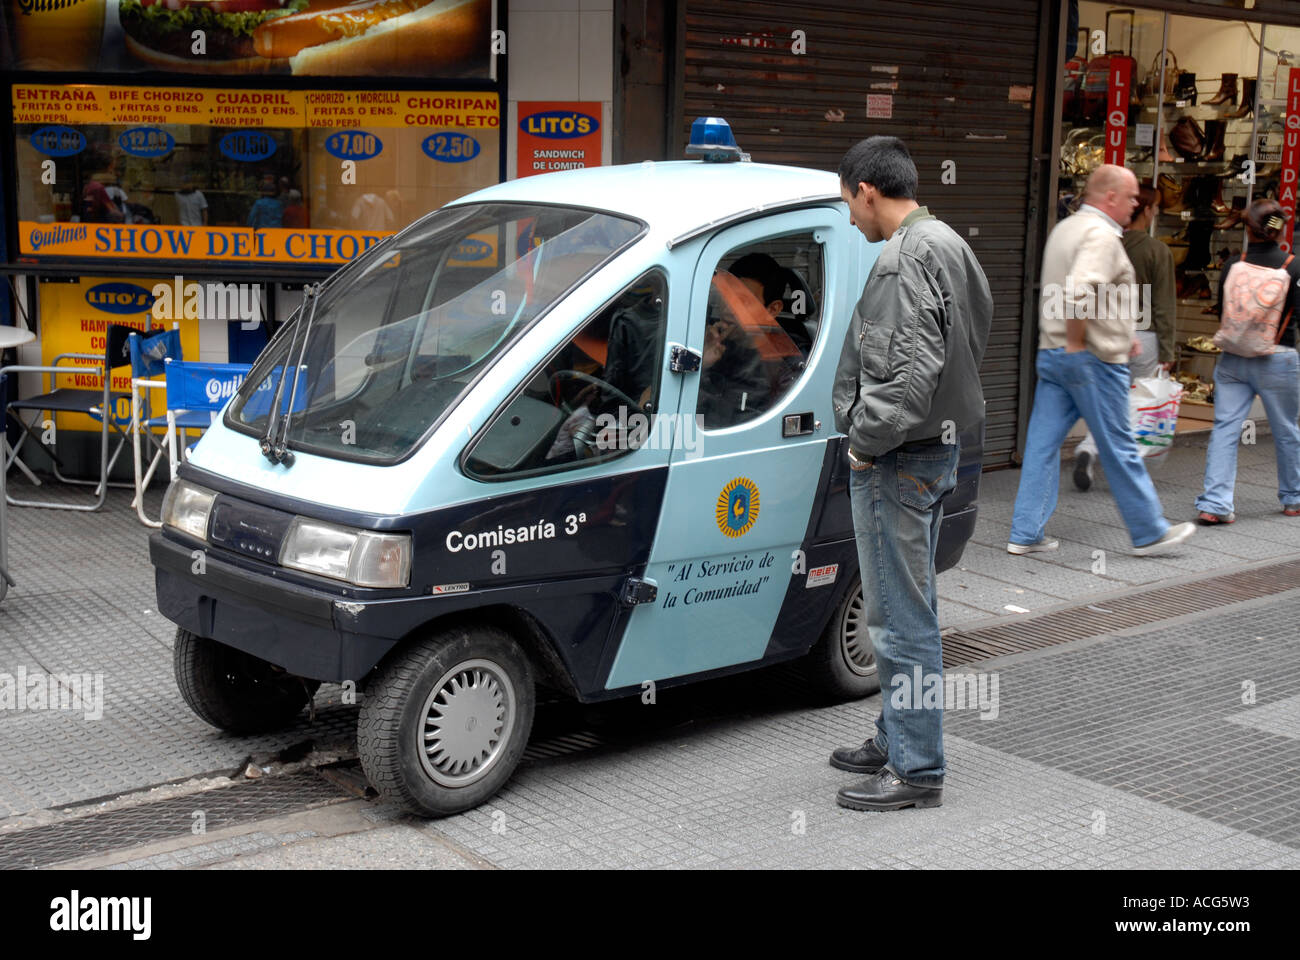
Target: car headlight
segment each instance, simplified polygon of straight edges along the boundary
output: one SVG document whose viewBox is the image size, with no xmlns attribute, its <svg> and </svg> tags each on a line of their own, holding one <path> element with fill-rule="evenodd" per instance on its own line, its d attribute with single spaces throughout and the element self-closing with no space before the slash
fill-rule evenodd
<svg viewBox="0 0 1300 960">
<path fill-rule="evenodd" d="M 292 522 L 281 547 L 279 562 L 283 566 L 348 582 L 362 587 L 402 587 L 408 585 L 411 565 L 411 537 L 404 534 L 385 534 L 339 526 L 297 516 Z"/>
<path fill-rule="evenodd" d="M 206 540 L 209 516 L 217 493 L 183 480 L 176 480 L 167 488 L 162 511 L 162 523 L 199 540 Z"/>
</svg>

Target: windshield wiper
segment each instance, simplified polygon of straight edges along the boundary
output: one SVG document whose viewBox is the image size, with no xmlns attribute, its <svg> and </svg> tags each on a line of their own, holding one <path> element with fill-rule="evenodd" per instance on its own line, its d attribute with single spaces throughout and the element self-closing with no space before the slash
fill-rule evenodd
<svg viewBox="0 0 1300 960">
<path fill-rule="evenodd" d="M 294 454 L 287 449 L 287 438 L 298 387 L 299 378 L 318 302 L 320 285 L 304 287 L 304 301 L 302 309 L 306 311 L 306 320 L 299 325 L 303 326 L 301 341 L 294 367 L 293 384 L 290 393 L 288 406 L 283 415 L 279 415 L 285 382 L 288 377 L 288 364 L 298 340 L 297 330 L 293 331 L 285 353 L 285 362 L 278 382 L 268 418 L 268 429 L 260 444 L 261 453 L 273 464 L 283 464 L 287 467 L 294 463 Z"/>
</svg>

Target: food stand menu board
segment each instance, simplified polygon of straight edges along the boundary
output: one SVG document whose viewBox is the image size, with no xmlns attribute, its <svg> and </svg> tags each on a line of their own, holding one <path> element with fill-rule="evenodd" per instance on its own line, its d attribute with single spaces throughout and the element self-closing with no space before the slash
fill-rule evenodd
<svg viewBox="0 0 1300 960">
<path fill-rule="evenodd" d="M 149 257 L 327 265 L 343 262 L 430 211 L 499 179 L 501 101 L 495 92 L 381 91 L 305 91 L 91 85 L 13 84 L 12 101 L 17 144 L 19 245 L 24 256 Z"/>
<path fill-rule="evenodd" d="M 426 78 L 493 79 L 494 53 L 504 52 L 494 30 L 493 0 L 151 0 L 5 0 L 0 8 L 7 17 L 13 67 L 25 71 L 129 72 L 142 70 L 212 75 L 285 74 L 303 76 L 401 76 Z"/>
</svg>

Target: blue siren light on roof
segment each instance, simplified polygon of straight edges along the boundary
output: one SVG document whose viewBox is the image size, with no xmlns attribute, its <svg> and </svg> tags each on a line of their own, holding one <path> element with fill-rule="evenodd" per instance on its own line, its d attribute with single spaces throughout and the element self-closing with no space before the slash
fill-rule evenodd
<svg viewBox="0 0 1300 960">
<path fill-rule="evenodd" d="M 690 141 L 685 150 L 687 156 L 700 157 L 707 162 L 729 162 L 748 160 L 749 156 L 740 151 L 730 127 L 725 119 L 718 117 L 703 117 L 693 120 Z"/>
</svg>

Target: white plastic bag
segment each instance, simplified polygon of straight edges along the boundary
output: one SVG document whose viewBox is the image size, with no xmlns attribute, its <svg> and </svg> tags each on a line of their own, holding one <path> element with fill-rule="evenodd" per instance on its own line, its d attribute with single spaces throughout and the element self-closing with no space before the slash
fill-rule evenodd
<svg viewBox="0 0 1300 960">
<path fill-rule="evenodd" d="M 1173 442 L 1183 390 L 1182 384 L 1169 378 L 1165 371 L 1159 370 L 1155 376 L 1140 378 L 1132 384 L 1129 401 L 1131 429 L 1148 470 L 1164 461 Z"/>
</svg>

